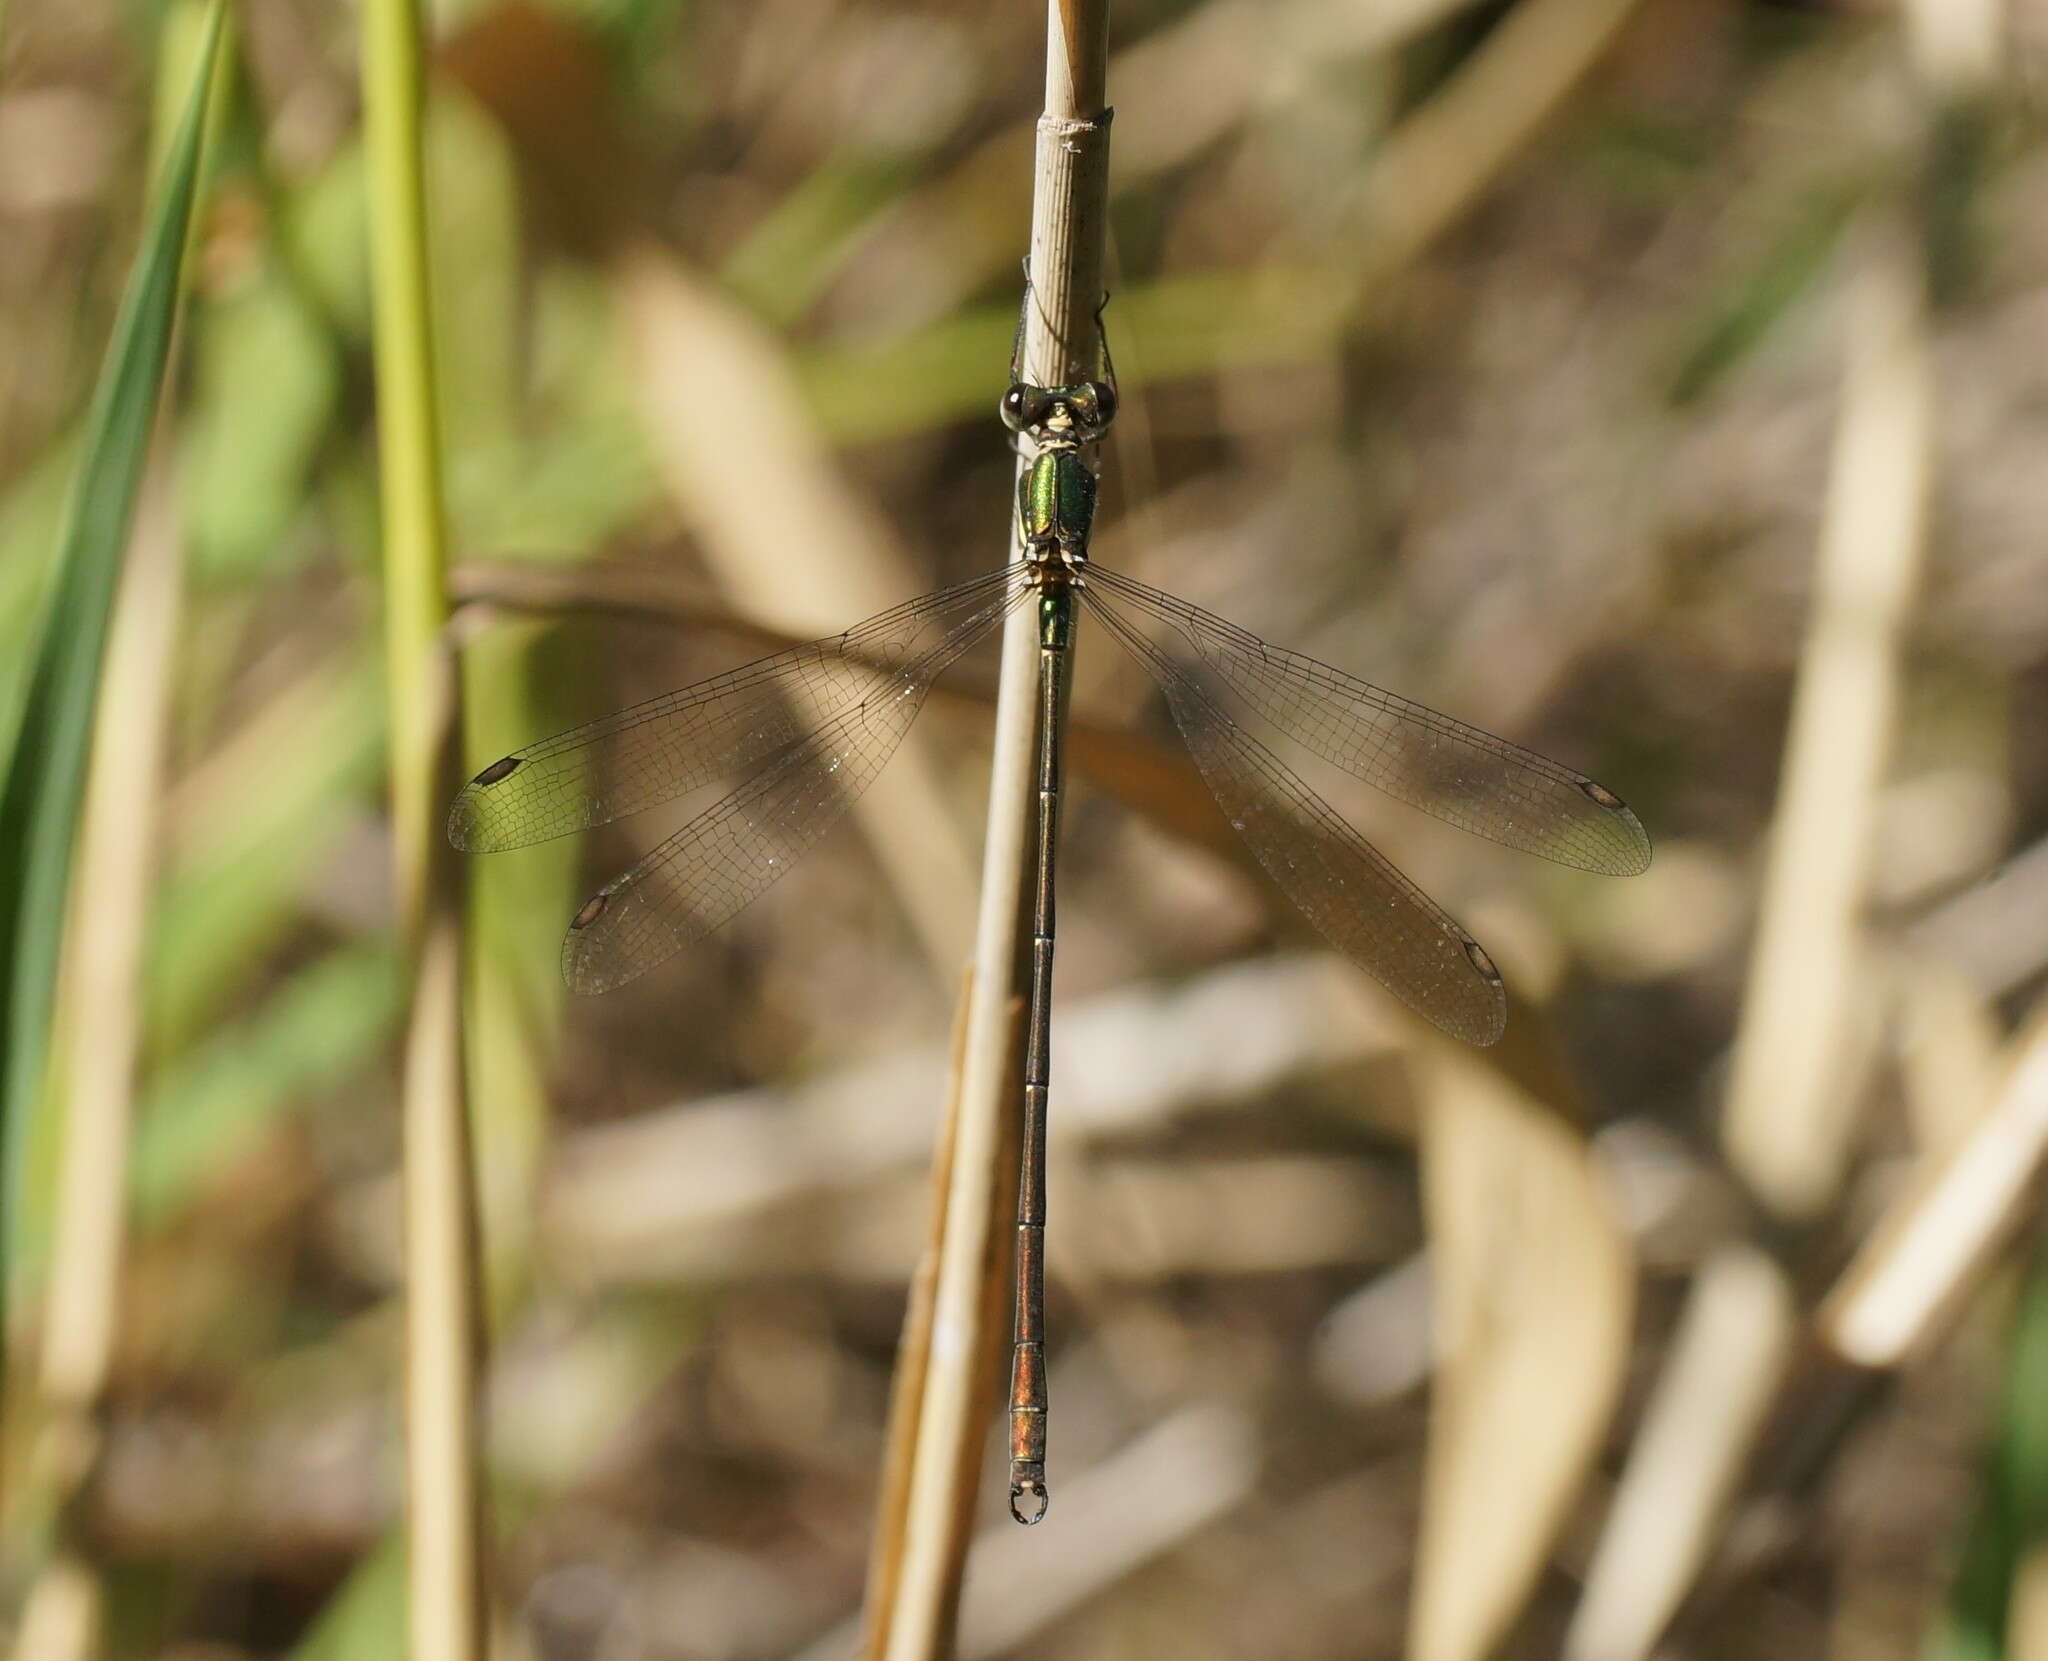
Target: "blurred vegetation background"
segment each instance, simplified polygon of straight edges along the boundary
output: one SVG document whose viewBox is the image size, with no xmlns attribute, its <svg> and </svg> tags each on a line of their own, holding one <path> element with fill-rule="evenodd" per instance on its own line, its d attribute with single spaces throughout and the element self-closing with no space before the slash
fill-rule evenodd
<svg viewBox="0 0 2048 1661">
<path fill-rule="evenodd" d="M 1062 908 L 1051 1228 L 1055 1510 L 1043 1530 L 1011 1530 L 992 1481 L 963 1611 L 963 1654 L 1302 1656 L 2046 1656 L 2043 1295 L 2028 1212 L 2048 1111 L 2032 1016 L 2048 951 L 2048 561 L 2038 532 L 2048 430 L 2048 17 L 2020 0 L 1128 0 L 1115 10 L 1111 340 L 1123 386 L 1097 555 L 1312 654 L 1552 754 L 1620 790 L 1658 840 L 1651 873 L 1624 885 L 1545 868 L 1348 794 L 1332 796 L 1495 952 L 1513 999 L 1502 1051 L 1455 1056 L 1332 958 L 1236 853 L 1140 681 L 1084 630 Z M 98 744 L 138 736 L 143 887 L 78 882 L 71 940 L 127 905 L 140 951 L 130 1233 L 90 1475 L 61 1524 L 105 1582 L 108 1656 L 382 1658 L 401 1652 L 397 1046 L 404 996 L 389 871 L 363 153 L 354 10 L 302 0 L 241 0 L 232 23 L 176 376 L 135 538 L 169 669 L 124 683 L 118 632 Z M 471 762 L 979 570 L 1006 547 L 1013 463 L 993 419 L 1015 321 L 1044 17 L 941 0 L 476 0 L 437 9 L 430 137 L 450 523 Z M 979 847 L 989 675 L 968 666 L 849 826 L 716 942 L 600 1002 L 565 998 L 555 949 L 579 898 L 677 819 L 475 863 L 468 1019 L 491 1335 L 486 1445 L 499 1649 L 535 1661 L 727 1661 L 850 1653 Z M 0 15 L 0 698 L 14 704 L 93 385 L 177 96 L 181 7 L 17 0 Z M 55 1070 L 6 1223 L 11 1286 L 0 1611 L 16 1633 L 53 1532 L 38 1359 L 49 1325 L 68 1082 L 105 1006 L 67 982 Z"/>
</svg>

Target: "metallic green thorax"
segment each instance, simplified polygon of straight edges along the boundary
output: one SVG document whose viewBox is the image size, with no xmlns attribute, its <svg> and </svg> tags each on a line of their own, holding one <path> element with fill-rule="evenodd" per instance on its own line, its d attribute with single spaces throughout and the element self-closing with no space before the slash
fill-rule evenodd
<svg viewBox="0 0 2048 1661">
<path fill-rule="evenodd" d="M 1085 560 L 1096 501 L 1096 481 L 1074 448 L 1061 446 L 1044 448 L 1034 459 L 1019 491 L 1019 510 L 1024 543 L 1034 557 L 1042 558 L 1061 552 L 1076 560 Z"/>
<path fill-rule="evenodd" d="M 1073 447 L 1058 444 L 1040 451 L 1019 487 L 1020 527 L 1028 558 L 1038 563 L 1044 575 L 1039 602 L 1039 633 L 1041 646 L 1063 652 L 1071 645 L 1075 602 L 1070 581 L 1075 566 L 1086 562 L 1096 498 L 1096 481 Z"/>
</svg>

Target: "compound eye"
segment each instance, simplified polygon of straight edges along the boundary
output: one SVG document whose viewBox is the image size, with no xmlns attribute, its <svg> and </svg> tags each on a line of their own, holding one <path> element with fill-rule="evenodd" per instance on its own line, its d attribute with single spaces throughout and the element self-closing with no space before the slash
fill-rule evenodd
<svg viewBox="0 0 2048 1661">
<path fill-rule="evenodd" d="M 1041 425 L 1049 416 L 1054 400 L 1043 389 L 1022 385 L 1013 385 L 1004 396 L 1000 408 L 1003 421 L 1014 431 L 1025 431 Z"/>
<path fill-rule="evenodd" d="M 1118 393 L 1113 382 L 1089 382 L 1086 389 L 1092 398 L 1093 406 L 1091 424 L 1099 430 L 1108 427 L 1114 419 L 1118 409 Z"/>
</svg>

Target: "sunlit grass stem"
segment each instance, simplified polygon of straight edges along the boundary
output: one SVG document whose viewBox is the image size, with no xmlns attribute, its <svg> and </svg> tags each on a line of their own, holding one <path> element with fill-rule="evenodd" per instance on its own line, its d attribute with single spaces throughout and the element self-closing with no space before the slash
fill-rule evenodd
<svg viewBox="0 0 2048 1661">
<path fill-rule="evenodd" d="M 439 638 L 447 615 L 444 501 L 432 324 L 423 127 L 425 98 L 420 11 L 411 0 L 367 0 L 362 12 L 364 98 L 368 149 L 394 863 L 399 916 L 414 975 L 402 1073 L 405 1172 L 407 1501 L 410 1654 L 418 1661 L 478 1661 L 484 1651 L 484 1617 L 477 1426 L 480 1284 L 471 1136 L 462 1060 L 460 923 L 455 871 L 441 828 L 442 809 L 458 782 L 452 735 L 458 728 L 456 685 Z"/>
<path fill-rule="evenodd" d="M 85 1506 L 104 1456 L 109 1387 L 123 1315 L 122 1285 L 128 1233 L 130 1158 L 142 1022 L 142 971 L 184 574 L 183 536 L 166 468 L 157 466 L 139 508 L 112 628 L 78 851 L 79 890 L 69 925 L 54 1072 L 60 1081 L 63 1125 L 40 1353 L 37 1480 L 50 1486 L 33 1504 L 53 1517 L 52 1551 L 25 1603 L 19 1652 L 38 1661 L 83 1661 L 100 1652 L 104 1589 Z"/>
</svg>

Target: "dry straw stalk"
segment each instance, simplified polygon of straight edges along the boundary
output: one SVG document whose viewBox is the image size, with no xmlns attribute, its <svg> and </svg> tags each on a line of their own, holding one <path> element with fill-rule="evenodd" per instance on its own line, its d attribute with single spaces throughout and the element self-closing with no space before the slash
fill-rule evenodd
<svg viewBox="0 0 2048 1661">
<path fill-rule="evenodd" d="M 931 1363 L 924 1386 L 886 1654 L 894 1661 L 916 1661 L 949 1653 L 988 1402 L 977 1384 L 1005 1300 L 989 1296 L 989 1284 L 1004 1260 L 1000 1195 L 1006 1192 L 1005 1121 L 1021 1097 L 1016 1039 L 1023 989 L 1019 933 L 1029 878 L 1036 660 L 1034 619 L 1013 613 L 1004 637 L 974 970 L 967 1006 L 953 1161 L 932 1317 Z M 1038 128 L 1030 268 L 1033 302 L 1027 307 L 1022 372 L 1033 385 L 1056 386 L 1085 378 L 1094 368 L 1107 184 L 1109 110 L 1105 106 L 1107 23 L 1106 0 L 1050 0 L 1045 102 Z"/>
</svg>

